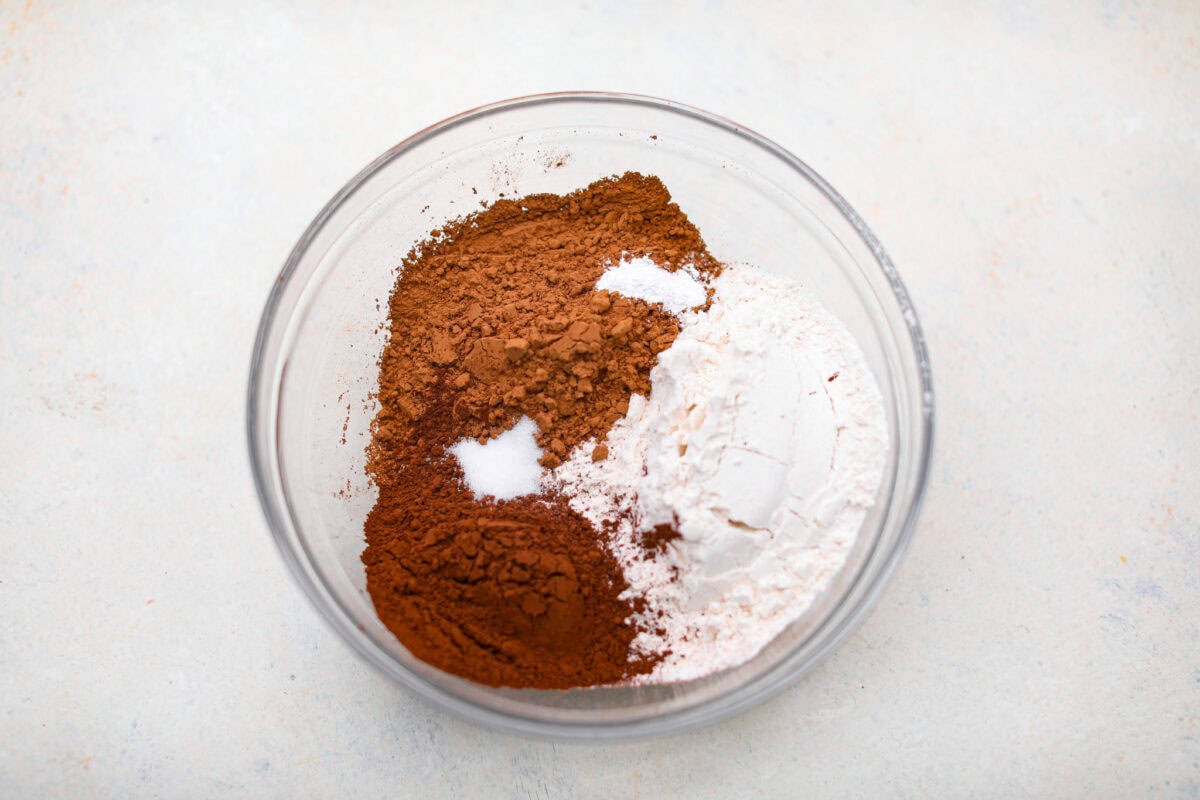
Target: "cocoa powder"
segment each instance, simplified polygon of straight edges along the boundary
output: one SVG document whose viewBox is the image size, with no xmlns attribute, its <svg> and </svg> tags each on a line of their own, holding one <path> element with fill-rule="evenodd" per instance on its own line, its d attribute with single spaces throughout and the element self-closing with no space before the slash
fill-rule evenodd
<svg viewBox="0 0 1200 800">
<path fill-rule="evenodd" d="M 589 523 L 569 508 L 564 499 L 544 496 L 503 502 L 475 500 L 462 484 L 460 471 L 439 440 L 450 439 L 448 398 L 430 398 L 427 413 L 416 422 L 434 442 L 426 454 L 410 453 L 404 479 L 384 488 L 366 523 L 368 546 L 363 556 L 370 592 L 380 619 L 415 656 L 443 670 L 489 685 L 557 689 L 611 683 L 651 670 L 655 660 L 629 661 L 629 646 L 636 632 L 625 622 L 634 608 L 618 596 L 628 587 L 613 556 L 599 544 Z"/>
<path fill-rule="evenodd" d="M 648 394 L 650 368 L 679 332 L 674 317 L 655 305 L 593 289 L 604 268 L 622 258 L 647 255 L 669 271 L 689 265 L 705 278 L 720 271 L 697 232 L 658 179 L 627 172 L 564 196 L 544 194 L 503 201 L 437 229 L 405 257 L 389 305 L 390 338 L 380 361 L 379 406 L 368 451 L 368 470 L 381 492 L 366 524 L 368 589 L 382 621 L 414 655 L 445 670 L 493 686 L 564 688 L 611 683 L 653 668 L 653 662 L 630 660 L 628 647 L 637 632 L 627 620 L 634 608 L 619 596 L 628 587 L 599 534 L 560 498 L 546 494 L 505 502 L 473 499 L 447 447 L 465 436 L 486 441 L 528 414 L 538 425 L 543 466 L 553 467 L 579 442 L 603 435 L 625 413 L 631 393 Z M 602 443 L 593 450 L 594 459 L 606 456 Z"/>
</svg>

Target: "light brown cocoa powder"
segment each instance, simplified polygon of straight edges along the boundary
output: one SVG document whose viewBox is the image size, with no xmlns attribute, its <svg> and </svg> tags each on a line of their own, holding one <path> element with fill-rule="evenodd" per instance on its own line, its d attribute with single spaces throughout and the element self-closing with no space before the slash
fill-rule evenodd
<svg viewBox="0 0 1200 800">
<path fill-rule="evenodd" d="M 600 436 L 626 411 L 629 395 L 649 393 L 649 369 L 679 331 L 675 318 L 654 304 L 593 290 L 603 270 L 623 257 L 647 255 L 670 271 L 689 263 L 704 276 L 720 271 L 700 237 L 658 179 L 630 173 L 563 196 L 543 194 L 496 202 L 492 207 L 447 225 L 405 258 L 400 278 L 389 302 L 390 340 L 382 359 L 378 414 L 370 468 L 380 482 L 389 480 L 388 456 L 421 435 L 410 424 L 422 414 L 433 387 L 443 378 L 458 392 L 452 410 L 463 436 L 494 437 L 526 414 L 539 423 L 539 444 L 559 456 L 589 436 Z"/>
</svg>

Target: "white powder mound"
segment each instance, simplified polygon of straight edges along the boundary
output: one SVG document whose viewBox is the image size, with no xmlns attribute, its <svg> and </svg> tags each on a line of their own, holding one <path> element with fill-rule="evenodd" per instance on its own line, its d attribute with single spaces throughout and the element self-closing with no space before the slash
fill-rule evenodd
<svg viewBox="0 0 1200 800">
<path fill-rule="evenodd" d="M 538 426 L 531 418 L 523 415 L 513 427 L 483 444 L 469 438 L 461 439 L 450 448 L 463 471 L 465 482 L 477 500 L 490 495 L 499 500 L 506 500 L 541 491 L 542 469 L 538 462 L 543 453 L 536 443 Z"/>
<path fill-rule="evenodd" d="M 607 269 L 601 276 L 594 287 L 598 290 L 606 290 L 648 302 L 661 304 L 669 313 L 677 314 L 705 303 L 707 298 L 704 286 L 687 268 L 671 272 L 660 267 L 647 256 L 631 259 L 624 259 L 618 264 Z"/>
<path fill-rule="evenodd" d="M 887 426 L 878 388 L 855 341 L 842 324 L 793 281 L 768 275 L 752 267 L 732 265 L 714 281 L 715 297 L 709 311 L 682 313 L 680 334 L 651 371 L 651 397 L 633 396 L 626 415 L 607 435 L 608 459 L 592 463 L 593 440 L 580 444 L 544 482 L 569 496 L 571 506 L 598 527 L 621 519 L 610 544 L 630 585 L 627 596 L 644 598 L 646 608 L 635 619 L 641 629 L 634 648 L 643 653 L 670 653 L 642 683 L 688 680 L 739 664 L 751 658 L 805 610 L 843 564 L 880 484 L 887 451 Z M 640 534 L 664 523 L 675 525 L 682 537 L 647 558 Z"/>
</svg>

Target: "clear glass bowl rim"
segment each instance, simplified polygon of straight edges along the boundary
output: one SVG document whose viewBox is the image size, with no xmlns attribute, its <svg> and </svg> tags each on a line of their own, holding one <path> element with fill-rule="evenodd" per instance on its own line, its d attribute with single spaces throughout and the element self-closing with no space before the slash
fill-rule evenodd
<svg viewBox="0 0 1200 800">
<path fill-rule="evenodd" d="M 934 396 L 926 342 L 916 311 L 891 259 L 861 217 L 833 187 L 804 162 L 768 138 L 726 118 L 682 103 L 644 95 L 595 91 L 568 91 L 521 96 L 476 107 L 424 128 L 386 151 L 354 176 L 319 212 L 292 249 L 265 303 L 253 347 L 248 384 L 246 430 L 252 474 L 261 505 L 274 540 L 295 581 L 328 623 L 363 659 L 412 692 L 461 717 L 506 732 L 539 738 L 602 740 L 639 738 L 691 729 L 740 713 L 770 698 L 807 673 L 834 651 L 863 622 L 908 549 L 923 502 L 933 450 Z M 914 440 L 914 489 L 899 531 L 869 585 L 820 647 L 801 665 L 784 662 L 751 682 L 701 704 L 648 719 L 568 723 L 517 716 L 479 705 L 420 678 L 386 655 L 360 630 L 315 569 L 303 560 L 297 550 L 308 552 L 301 541 L 294 542 L 286 510 L 273 496 L 267 427 L 276 421 L 262 419 L 257 406 L 267 386 L 266 350 L 283 294 L 311 243 L 341 206 L 379 170 L 412 148 L 452 128 L 516 108 L 568 102 L 629 104 L 667 111 L 721 128 L 763 149 L 799 173 L 833 204 L 869 249 L 899 305 L 918 369 L 921 393 L 919 437 Z"/>
</svg>

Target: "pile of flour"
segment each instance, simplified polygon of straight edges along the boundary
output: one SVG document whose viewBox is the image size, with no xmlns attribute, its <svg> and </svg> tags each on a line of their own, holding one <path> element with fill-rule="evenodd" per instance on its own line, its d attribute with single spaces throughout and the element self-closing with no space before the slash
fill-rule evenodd
<svg viewBox="0 0 1200 800">
<path fill-rule="evenodd" d="M 641 683 L 677 681 L 700 677 L 747 661 L 805 610 L 843 564 L 880 485 L 887 454 L 887 428 L 880 393 L 857 344 L 844 326 L 796 283 L 745 265 L 729 265 L 713 283 L 713 302 L 707 311 L 686 310 L 704 303 L 704 288 L 683 272 L 668 273 L 649 264 L 627 262 L 610 269 L 597 286 L 660 303 L 680 318 L 681 332 L 652 370 L 650 398 L 635 395 L 607 436 L 608 458 L 593 463 L 594 440 L 577 446 L 562 465 L 542 477 L 546 487 L 566 494 L 572 507 L 600 530 L 613 528 L 610 544 L 630 586 L 627 596 L 645 601 L 635 621 L 642 632 L 633 645 L 644 654 L 669 653 Z M 682 536 L 647 555 L 642 535 L 666 523 Z"/>
</svg>

